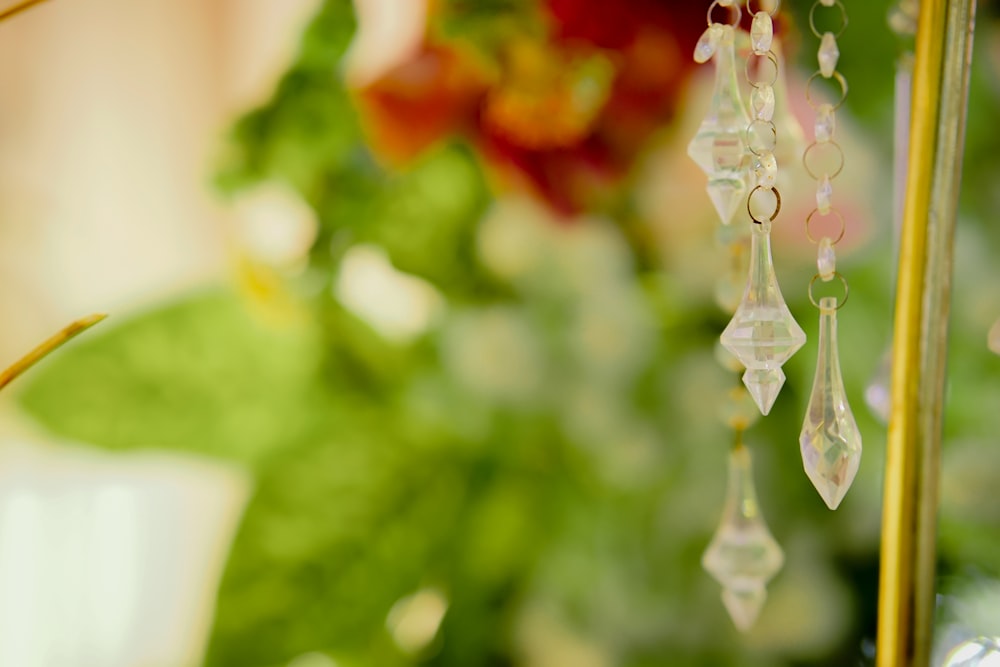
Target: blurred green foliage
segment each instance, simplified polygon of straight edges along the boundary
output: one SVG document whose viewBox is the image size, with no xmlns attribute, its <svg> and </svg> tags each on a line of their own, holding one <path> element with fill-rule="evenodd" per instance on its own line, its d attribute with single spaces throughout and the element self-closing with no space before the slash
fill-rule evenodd
<svg viewBox="0 0 1000 667">
<path fill-rule="evenodd" d="M 108 448 L 159 447 L 223 458 L 252 471 L 257 483 L 222 583 L 206 667 L 278 667 L 309 651 L 328 654 L 342 667 L 560 665 L 803 667 L 862 665 L 862 642 L 873 635 L 882 429 L 868 417 L 860 399 L 889 335 L 891 276 L 888 226 L 847 268 L 855 295 L 842 320 L 843 370 L 868 447 L 856 486 L 838 513 L 829 513 L 801 473 L 796 435 L 812 372 L 808 353 L 788 364 L 789 382 L 771 417 L 750 431 L 760 496 L 770 526 L 789 557 L 758 627 L 747 639 L 736 635 L 699 560 L 721 510 L 729 435 L 718 418 L 718 399 L 735 381 L 713 359 L 713 345 L 727 318 L 667 266 L 648 270 L 637 236 L 598 220 L 555 232 L 524 221 L 532 211 L 493 205 L 474 155 L 462 144 L 441 145 L 402 172 L 385 172 L 370 155 L 337 70 L 355 26 L 348 0 L 327 0 L 305 34 L 298 58 L 266 105 L 237 122 L 219 186 L 231 194 L 271 179 L 289 184 L 317 212 L 321 230 L 300 283 L 316 317 L 276 329 L 251 315 L 237 293 L 221 289 L 192 295 L 83 341 L 35 374 L 21 395 L 25 409 L 56 433 Z M 970 221 L 962 239 L 948 432 L 964 439 L 945 453 L 961 470 L 979 470 L 974 489 L 991 489 L 998 471 L 977 465 L 996 432 L 1000 363 L 985 351 L 984 307 L 1000 316 L 1000 289 L 981 282 L 996 252 L 996 232 L 975 211 L 997 191 L 981 183 L 998 169 L 995 157 L 970 177 Z M 361 243 L 383 248 L 396 268 L 429 281 L 445 299 L 447 311 L 426 334 L 409 343 L 391 343 L 341 305 L 328 288 L 345 253 Z M 884 31 L 885 3 L 853 4 L 842 63 L 852 87 L 851 106 L 888 163 L 893 44 Z M 995 538 L 1000 506 L 951 492 L 947 479 L 943 552 L 951 572 L 972 559 L 988 572 L 1000 570 Z M 441 591 L 449 606 L 433 642 L 413 652 L 401 649 L 386 618 L 396 603 L 419 590 Z M 483 256 L 482 235 L 511 232 L 529 262 L 505 274 Z M 998 138 L 982 116 L 997 107 L 995 96 L 972 112 L 970 160 L 984 160 Z M 800 289 L 787 294 L 796 313 L 809 313 Z M 804 268 L 782 280 L 805 285 Z M 976 96 L 989 95 L 979 74 Z M 811 337 L 817 324 L 801 316 Z M 489 30 L 480 13 L 475 30 Z M 889 220 L 889 196 L 880 208 Z"/>
</svg>

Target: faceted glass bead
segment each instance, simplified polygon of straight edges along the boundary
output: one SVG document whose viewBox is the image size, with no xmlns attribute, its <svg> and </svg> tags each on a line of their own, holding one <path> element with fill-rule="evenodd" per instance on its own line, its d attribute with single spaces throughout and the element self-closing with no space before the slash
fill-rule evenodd
<svg viewBox="0 0 1000 667">
<path fill-rule="evenodd" d="M 822 37 L 818 54 L 818 59 L 821 75 L 825 78 L 830 78 L 836 70 L 840 54 L 834 34 L 831 32 L 825 32 Z"/>
<path fill-rule="evenodd" d="M 776 181 L 778 169 L 776 159 L 773 153 L 769 152 L 763 152 L 762 154 L 754 156 L 753 163 L 754 176 L 758 185 L 763 188 L 768 189 L 774 187 Z"/>
<path fill-rule="evenodd" d="M 790 313 L 781 293 L 774 271 L 770 246 L 770 223 L 752 225 L 750 265 L 748 280 L 740 305 L 721 337 L 722 343 L 749 369 L 779 369 L 805 342 L 805 335 Z"/>
<path fill-rule="evenodd" d="M 836 255 L 832 240 L 828 237 L 823 237 L 818 245 L 817 262 L 817 267 L 819 275 L 824 282 L 831 281 L 834 277 L 836 269 Z"/>
<path fill-rule="evenodd" d="M 831 181 L 828 174 L 824 174 L 818 183 L 816 193 L 816 203 L 818 211 L 823 215 L 827 215 L 831 209 L 833 190 Z"/>
<path fill-rule="evenodd" d="M 773 38 L 773 24 L 771 16 L 766 11 L 758 11 L 754 16 L 752 21 L 750 34 L 751 42 L 751 47 L 755 54 L 762 55 L 770 51 Z"/>
<path fill-rule="evenodd" d="M 770 532 L 760 512 L 753 480 L 752 467 L 749 450 L 741 444 L 731 451 L 729 461 L 729 476 L 726 499 L 720 524 L 702 559 L 702 565 L 723 587 L 723 601 L 735 625 L 742 631 L 748 630 L 756 621 L 766 597 L 765 586 L 780 570 L 784 562 L 784 554 Z"/>
<path fill-rule="evenodd" d="M 832 105 L 827 102 L 818 106 L 815 124 L 815 140 L 818 142 L 826 142 L 831 141 L 835 133 L 835 111 Z"/>
<path fill-rule="evenodd" d="M 817 368 L 804 422 L 800 436 L 800 446 L 806 473 L 829 508 L 837 509 L 858 472 L 862 450 L 861 436 L 848 402 L 841 375 L 837 345 L 836 298 L 825 297 L 820 300 L 820 324 Z"/>
<path fill-rule="evenodd" d="M 708 182 L 707 189 L 711 201 L 722 222 L 728 225 L 732 220 L 745 198 L 746 188 L 744 181 L 740 178 L 713 178 Z"/>
<path fill-rule="evenodd" d="M 773 119 L 775 108 L 775 94 L 772 85 L 763 84 L 752 89 L 750 100 L 751 112 L 754 119 L 769 121 Z"/>
<path fill-rule="evenodd" d="M 723 26 L 713 22 L 705 31 L 701 36 L 696 45 L 694 53 L 694 59 L 696 63 L 704 63 L 711 59 L 715 54 L 720 40 L 722 36 Z"/>
</svg>

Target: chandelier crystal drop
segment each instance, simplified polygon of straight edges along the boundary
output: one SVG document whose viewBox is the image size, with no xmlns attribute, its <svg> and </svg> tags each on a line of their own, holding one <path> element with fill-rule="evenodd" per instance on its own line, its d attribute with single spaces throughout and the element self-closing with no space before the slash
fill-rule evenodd
<svg viewBox="0 0 1000 667">
<path fill-rule="evenodd" d="M 702 559 L 702 565 L 722 586 L 722 600 L 736 627 L 743 632 L 749 630 L 757 620 L 766 598 L 766 585 L 782 568 L 784 561 L 783 551 L 771 534 L 760 512 L 753 480 L 750 452 L 744 445 L 739 444 L 730 452 L 727 494 L 721 521 Z"/>
<path fill-rule="evenodd" d="M 741 301 L 732 319 L 721 336 L 722 345 L 739 359 L 748 372 L 744 376 L 744 382 L 762 413 L 768 414 L 784 381 L 784 375 L 780 367 L 805 344 L 806 336 L 791 314 L 782 296 L 773 267 L 770 242 L 770 223 L 752 224 L 750 270 L 747 284 Z"/>
<path fill-rule="evenodd" d="M 746 195 L 747 150 L 744 140 L 744 132 L 750 120 L 741 96 L 735 62 L 735 30 L 729 25 L 712 24 L 706 31 L 695 52 L 695 60 L 701 62 L 707 53 L 714 53 L 715 77 L 710 109 L 688 147 L 688 153 L 708 177 L 708 190 L 710 198 L 722 222 L 728 224 L 735 215 Z"/>
<path fill-rule="evenodd" d="M 813 386 L 800 436 L 800 445 L 805 472 L 831 511 L 838 507 L 853 482 L 859 468 L 862 451 L 861 435 L 849 404 L 842 380 L 837 343 L 837 301 L 833 296 L 820 299 L 820 320 L 818 362 Z"/>
</svg>

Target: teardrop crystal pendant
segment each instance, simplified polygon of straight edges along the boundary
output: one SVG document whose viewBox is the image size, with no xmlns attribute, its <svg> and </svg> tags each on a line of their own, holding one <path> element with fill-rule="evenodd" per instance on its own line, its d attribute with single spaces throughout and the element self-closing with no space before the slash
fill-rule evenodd
<svg viewBox="0 0 1000 667">
<path fill-rule="evenodd" d="M 732 319 L 721 336 L 722 344 L 748 369 L 742 379 L 764 416 L 769 413 L 785 379 L 781 366 L 805 344 L 806 336 L 791 314 L 782 296 L 773 267 L 770 243 L 770 223 L 752 224 L 750 271 L 743 297 Z"/>
<path fill-rule="evenodd" d="M 688 154 L 709 177 L 708 192 L 722 223 L 729 224 L 746 196 L 746 178 L 747 152 L 744 140 L 744 132 L 749 123 L 749 117 L 741 97 L 735 62 L 735 31 L 731 26 L 712 25 L 704 36 L 706 41 L 701 51 L 696 51 L 696 60 L 708 52 L 711 45 L 714 49 L 715 79 L 709 111 L 688 147 Z M 718 35 L 709 38 L 716 30 Z"/>
<path fill-rule="evenodd" d="M 846 396 L 841 375 L 837 345 L 837 300 L 833 296 L 820 299 L 820 325 L 817 369 L 800 438 L 800 446 L 806 473 L 829 508 L 836 509 L 844 498 L 858 471 L 862 450 L 861 436 Z"/>
<path fill-rule="evenodd" d="M 753 480 L 750 451 L 739 443 L 730 453 L 727 495 L 720 524 L 702 559 L 702 566 L 723 586 L 722 599 L 731 618 L 738 630 L 747 631 L 756 622 L 766 598 L 766 585 L 782 568 L 784 561 L 783 551 L 771 534 L 760 512 Z"/>
</svg>

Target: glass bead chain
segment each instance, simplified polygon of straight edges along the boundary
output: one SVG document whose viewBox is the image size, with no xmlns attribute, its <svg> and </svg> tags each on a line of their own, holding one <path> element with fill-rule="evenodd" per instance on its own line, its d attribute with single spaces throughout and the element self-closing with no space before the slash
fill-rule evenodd
<svg viewBox="0 0 1000 667">
<path fill-rule="evenodd" d="M 804 169 L 816 183 L 815 198 L 816 205 L 805 221 L 806 237 L 817 246 L 817 272 L 808 285 L 808 298 L 821 311 L 816 373 L 799 439 L 804 468 L 810 480 L 831 510 L 838 507 L 853 482 L 859 468 L 862 448 L 861 436 L 847 398 L 841 374 L 837 336 L 837 311 L 846 304 L 849 294 L 849 282 L 837 271 L 835 247 L 845 235 L 845 218 L 833 204 L 833 181 L 844 169 L 844 153 L 836 139 L 836 112 L 844 102 L 848 90 L 847 81 L 837 69 L 840 56 L 837 39 L 847 27 L 847 12 L 842 0 L 816 0 L 809 13 L 809 28 L 819 40 L 818 69 L 809 79 L 806 88 L 807 101 L 815 112 L 814 140 L 803 153 Z M 819 79 L 832 80 L 839 86 L 840 94 L 835 103 L 816 101 L 812 86 Z M 842 285 L 843 297 L 824 296 L 817 301 L 813 291 L 817 281 L 828 283 L 837 279 Z M 827 10 L 839 10 L 839 28 L 820 32 L 816 26 L 817 14 Z M 821 235 L 814 234 L 814 226 L 823 220 L 835 222 Z"/>
</svg>

